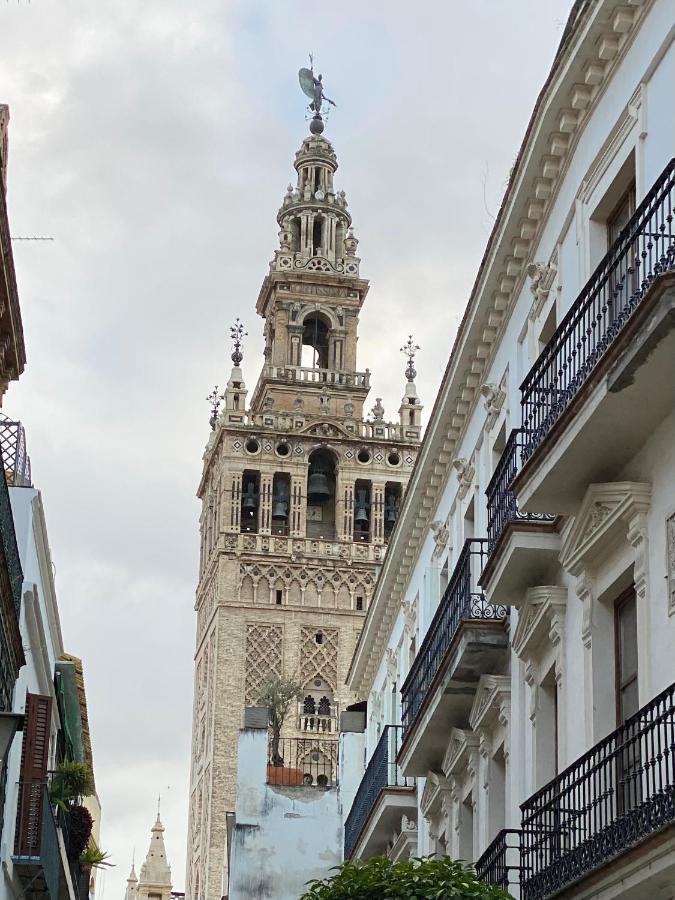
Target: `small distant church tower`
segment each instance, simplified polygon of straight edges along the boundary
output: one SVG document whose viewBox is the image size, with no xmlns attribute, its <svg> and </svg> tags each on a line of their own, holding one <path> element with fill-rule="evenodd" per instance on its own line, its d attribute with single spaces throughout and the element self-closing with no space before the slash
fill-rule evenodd
<svg viewBox="0 0 675 900">
<path fill-rule="evenodd" d="M 419 447 L 422 409 L 414 385 L 414 344 L 409 340 L 405 395 L 398 417 L 388 420 L 379 397 L 369 413 L 366 404 L 371 385 L 371 371 L 357 365 L 358 326 L 369 283 L 360 273 L 361 260 L 345 193 L 334 185 L 338 161 L 332 144 L 322 134 L 316 113 L 311 131 L 295 155 L 296 182 L 288 187 L 277 215 L 278 244 L 257 298 L 256 310 L 264 323 L 265 349 L 258 379 L 248 395 L 242 368 L 244 327 L 238 319 L 232 330 L 232 367 L 224 394 L 211 394 L 212 415 L 198 495 L 202 503 L 200 567 L 195 609 L 197 614 L 189 828 L 186 880 L 186 900 L 218 900 L 227 893 L 228 815 L 235 807 L 238 730 L 243 726 L 244 707 L 257 705 L 262 683 L 269 674 L 293 678 L 301 683 L 302 698 L 285 723 L 285 737 L 321 739 L 318 764 L 312 755 L 299 760 L 309 784 L 315 776 L 313 766 L 333 767 L 340 712 L 356 700 L 345 686 L 346 675 Z M 386 320 L 386 300 L 381 298 L 381 317 Z"/>
<path fill-rule="evenodd" d="M 134 864 L 128 877 L 125 900 L 171 900 L 172 889 L 171 870 L 167 860 L 164 839 L 164 829 L 158 812 L 157 818 L 151 830 L 151 837 L 149 849 L 145 861 L 140 868 L 140 878 L 137 879 Z"/>
</svg>

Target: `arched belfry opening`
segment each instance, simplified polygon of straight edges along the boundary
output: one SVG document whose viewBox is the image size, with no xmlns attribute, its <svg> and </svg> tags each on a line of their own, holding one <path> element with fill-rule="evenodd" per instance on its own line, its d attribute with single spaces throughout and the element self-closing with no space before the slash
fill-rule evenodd
<svg viewBox="0 0 675 900">
<path fill-rule="evenodd" d="M 302 358 L 301 363 L 303 367 L 327 369 L 329 356 L 329 339 L 330 323 L 319 313 L 313 313 L 306 317 L 303 324 L 302 341 Z"/>
<path fill-rule="evenodd" d="M 336 460 L 334 454 L 326 448 L 319 448 L 310 453 L 307 486 L 307 496 L 306 533 L 308 537 L 334 539 L 336 532 Z"/>
</svg>

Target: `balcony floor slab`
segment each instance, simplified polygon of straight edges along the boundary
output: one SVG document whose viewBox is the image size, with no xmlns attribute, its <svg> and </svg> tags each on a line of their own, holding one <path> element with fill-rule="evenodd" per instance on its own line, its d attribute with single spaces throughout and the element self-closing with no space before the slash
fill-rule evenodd
<svg viewBox="0 0 675 900">
<path fill-rule="evenodd" d="M 618 338 L 608 349 L 597 367 L 527 461 L 512 484 L 520 511 L 570 515 L 576 512 L 589 483 L 613 481 L 673 409 L 675 402 L 675 273 L 659 278 Z"/>
<path fill-rule="evenodd" d="M 385 855 L 389 843 L 395 835 L 400 832 L 402 815 L 406 815 L 412 819 L 416 819 L 417 809 L 416 788 L 390 786 L 380 791 L 379 795 L 352 852 L 352 858 L 366 859 L 375 856 Z"/>
<path fill-rule="evenodd" d="M 398 762 L 405 776 L 426 776 L 429 770 L 440 771 L 449 740 L 452 727 L 465 728 L 468 724 L 468 719 L 480 675 L 486 673 L 500 674 L 506 662 L 508 650 L 508 635 L 503 621 L 464 620 L 441 666 L 428 690 L 424 701 L 403 742 L 398 757 Z"/>
<path fill-rule="evenodd" d="M 554 583 L 555 572 L 559 565 L 558 561 L 561 543 L 555 523 L 514 520 L 507 524 L 481 576 L 480 582 L 489 603 L 508 607 L 521 604 L 527 589 L 536 585 Z"/>
<path fill-rule="evenodd" d="M 548 896 L 557 900 L 647 900 L 671 900 L 675 883 L 675 823 L 628 850 L 612 861 L 566 889 Z"/>
</svg>

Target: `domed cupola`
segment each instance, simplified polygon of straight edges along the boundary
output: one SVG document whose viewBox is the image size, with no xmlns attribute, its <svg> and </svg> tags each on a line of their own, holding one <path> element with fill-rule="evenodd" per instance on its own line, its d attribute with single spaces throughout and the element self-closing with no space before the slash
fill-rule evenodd
<svg viewBox="0 0 675 900">
<path fill-rule="evenodd" d="M 351 220 L 344 191 L 334 191 L 334 177 L 338 164 L 333 147 L 325 137 L 313 134 L 305 138 L 295 157 L 294 165 L 297 175 L 296 187 L 289 185 L 277 218 L 279 226 L 279 247 L 271 264 L 272 271 L 294 271 L 301 270 L 343 274 L 358 277 L 360 260 L 356 257 L 357 242 L 351 228 Z"/>
</svg>

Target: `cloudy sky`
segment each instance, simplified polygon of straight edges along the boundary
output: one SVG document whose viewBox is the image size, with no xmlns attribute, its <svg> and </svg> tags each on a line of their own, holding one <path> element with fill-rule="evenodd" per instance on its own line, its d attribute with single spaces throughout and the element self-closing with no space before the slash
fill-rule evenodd
<svg viewBox="0 0 675 900">
<path fill-rule="evenodd" d="M 35 483 L 43 491 L 67 650 L 84 658 L 98 789 L 104 809 L 102 842 L 118 865 L 106 876 L 102 900 L 121 900 L 132 851 L 144 858 L 159 792 L 175 889 L 184 884 L 198 514 L 195 494 L 208 427 L 207 392 L 229 376 L 226 333 L 237 314 L 249 330 L 243 369 L 251 389 L 261 362 L 262 321 L 255 318 L 254 301 L 276 242 L 275 215 L 293 171 L 291 159 L 307 129 L 296 73 L 312 49 L 336 108 L 326 128 L 341 161 L 337 179 L 347 194 L 371 291 L 362 317 L 358 366 L 374 371 L 373 400 L 382 395 L 388 416 L 395 417 L 403 387 L 403 361 L 398 351 L 410 330 L 421 346 L 418 387 L 429 411 L 469 290 L 536 95 L 550 66 L 572 0 L 345 0 L 335 3 L 288 0 L 10 0 L 0 5 L 0 100 L 11 106 L 9 200 L 12 234 L 54 236 L 54 242 L 16 242 L 15 254 L 28 356 L 27 372 L 6 396 L 5 411 L 26 423 Z"/>
</svg>

